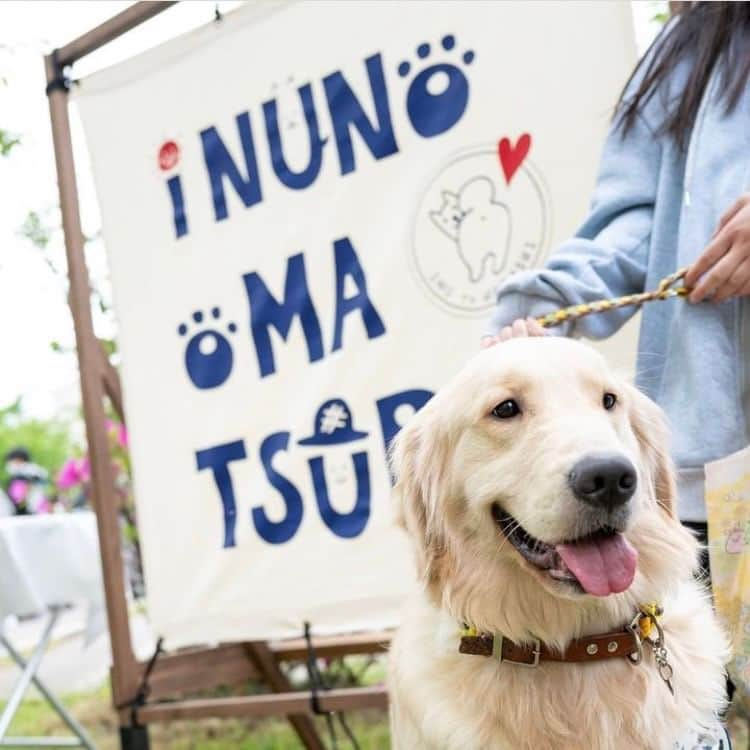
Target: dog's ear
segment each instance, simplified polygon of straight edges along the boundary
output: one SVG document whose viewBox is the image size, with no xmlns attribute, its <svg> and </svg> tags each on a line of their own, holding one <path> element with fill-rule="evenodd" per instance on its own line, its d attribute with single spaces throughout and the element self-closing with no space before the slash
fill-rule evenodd
<svg viewBox="0 0 750 750">
<path fill-rule="evenodd" d="M 442 439 L 438 427 L 432 424 L 427 414 L 419 413 L 399 433 L 391 445 L 390 456 L 391 471 L 395 480 L 394 493 L 398 521 L 406 530 L 416 548 L 417 563 L 420 576 L 434 594 L 438 595 L 442 589 L 447 560 L 447 536 L 441 498 L 445 491 L 447 466 L 446 441 Z"/>
<path fill-rule="evenodd" d="M 677 492 L 674 467 L 669 451 L 669 432 L 663 412 L 657 405 L 633 386 L 628 386 L 631 404 L 630 415 L 631 424 L 646 462 L 657 503 L 672 517 L 677 518 Z"/>
</svg>

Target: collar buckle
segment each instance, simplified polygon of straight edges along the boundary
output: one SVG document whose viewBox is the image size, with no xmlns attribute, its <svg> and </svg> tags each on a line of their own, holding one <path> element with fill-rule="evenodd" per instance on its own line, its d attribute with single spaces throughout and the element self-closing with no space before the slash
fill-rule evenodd
<svg viewBox="0 0 750 750">
<path fill-rule="evenodd" d="M 495 633 L 493 637 L 492 656 L 500 662 L 506 662 L 521 667 L 533 669 L 539 666 L 542 652 L 541 647 L 541 641 L 538 639 L 532 639 L 533 648 L 531 650 L 532 657 L 531 661 L 521 661 L 503 656 L 503 649 L 504 637 L 499 633 Z"/>
</svg>

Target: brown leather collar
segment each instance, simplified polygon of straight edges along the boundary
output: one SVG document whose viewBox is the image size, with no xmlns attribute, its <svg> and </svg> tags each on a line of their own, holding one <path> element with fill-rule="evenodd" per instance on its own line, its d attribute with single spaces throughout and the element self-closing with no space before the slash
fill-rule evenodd
<svg viewBox="0 0 750 750">
<path fill-rule="evenodd" d="M 612 658 L 621 658 L 639 654 L 641 648 L 638 637 L 629 630 L 589 636 L 571 641 L 563 653 L 536 640 L 529 644 L 518 644 L 498 634 L 462 635 L 458 652 L 465 654 L 494 657 L 500 661 L 526 667 L 536 667 L 542 661 L 567 662 L 594 662 Z"/>
</svg>

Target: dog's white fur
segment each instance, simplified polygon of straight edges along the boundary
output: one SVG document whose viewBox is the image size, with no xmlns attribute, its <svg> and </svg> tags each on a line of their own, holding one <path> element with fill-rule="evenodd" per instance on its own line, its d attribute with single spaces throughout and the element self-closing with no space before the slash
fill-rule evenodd
<svg viewBox="0 0 750 750">
<path fill-rule="evenodd" d="M 392 647 L 390 670 L 392 740 L 397 750 L 669 750 L 687 729 L 714 724 L 724 702 L 726 644 L 704 590 L 693 580 L 698 545 L 675 517 L 675 485 L 666 447 L 666 431 L 660 410 L 636 389 L 613 375 L 600 355 L 582 343 L 553 337 L 513 339 L 480 353 L 412 419 L 397 438 L 392 455 L 399 515 L 415 546 L 418 567 L 425 586 L 409 605 Z M 583 510 L 566 485 L 571 466 L 586 453 L 617 450 L 637 467 L 638 483 L 626 536 L 639 555 L 636 577 L 628 591 L 599 599 L 556 584 L 532 566 L 508 543 L 490 514 L 491 503 L 498 502 L 535 537 L 552 543 L 581 535 L 576 523 Z M 576 637 L 623 629 L 642 603 L 662 604 L 665 639 L 674 673 L 674 698 L 659 676 L 650 649 L 638 667 L 621 658 L 586 664 L 544 663 L 534 670 L 458 652 L 461 622 L 525 643 L 534 637 L 562 649 Z M 511 397 L 521 403 L 522 416 L 501 420 L 490 415 L 494 406 Z M 606 391 L 617 394 L 617 405 L 609 412 L 601 400 Z"/>
</svg>

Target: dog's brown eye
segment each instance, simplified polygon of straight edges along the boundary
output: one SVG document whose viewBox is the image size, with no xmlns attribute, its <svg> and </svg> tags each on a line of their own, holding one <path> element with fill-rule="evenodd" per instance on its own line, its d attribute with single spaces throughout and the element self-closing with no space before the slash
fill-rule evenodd
<svg viewBox="0 0 750 750">
<path fill-rule="evenodd" d="M 492 411 L 492 415 L 501 419 L 507 419 L 515 417 L 521 413 L 520 408 L 515 400 L 509 399 L 495 406 Z"/>
<path fill-rule="evenodd" d="M 605 409 L 609 410 L 613 409 L 617 401 L 617 397 L 614 393 L 606 392 L 603 397 L 603 405 Z"/>
</svg>

